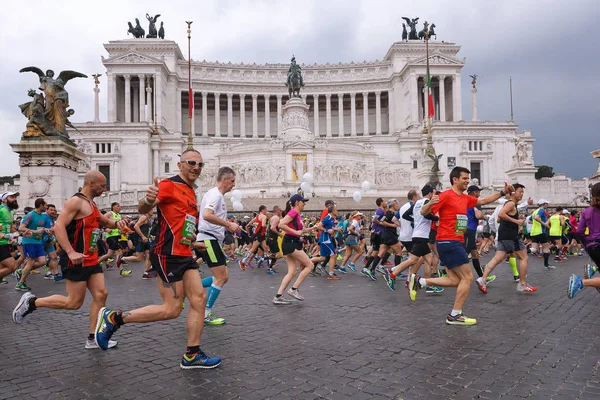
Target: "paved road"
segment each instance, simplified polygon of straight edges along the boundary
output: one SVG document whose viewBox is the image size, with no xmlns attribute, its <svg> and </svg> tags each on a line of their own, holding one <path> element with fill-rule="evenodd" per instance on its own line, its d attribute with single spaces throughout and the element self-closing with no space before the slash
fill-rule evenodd
<svg viewBox="0 0 600 400">
<path fill-rule="evenodd" d="M 566 298 L 567 279 L 571 272 L 580 272 L 584 259 L 573 258 L 550 272 L 542 272 L 540 259 L 531 260 L 530 281 L 539 287 L 538 294 L 517 294 L 507 263 L 498 267 L 498 280 L 490 286 L 488 295 L 481 294 L 474 284 L 464 311 L 480 321 L 473 327 L 446 326 L 444 319 L 452 304 L 454 289 L 437 296 L 420 292 L 416 302 L 411 303 L 404 289 L 392 293 L 381 278 L 375 283 L 358 274 L 348 275 L 335 283 L 311 276 L 301 290 L 307 301 L 286 306 L 273 306 L 271 300 L 282 276 L 268 276 L 261 270 L 240 271 L 236 265 L 214 311 L 228 321 L 226 325 L 205 328 L 201 348 L 224 359 L 219 369 L 183 371 L 177 367 L 186 344 L 185 318 L 145 325 L 125 325 L 114 337 L 120 341 L 118 348 L 106 352 L 84 349 L 88 320 L 89 295 L 81 311 L 39 310 L 28 316 L 21 326 L 13 324 L 10 314 L 21 294 L 12 285 L 0 285 L 0 398 L 116 398 L 291 399 L 460 399 L 477 398 L 600 399 L 600 346 L 597 339 L 600 328 L 600 294 L 588 288 L 573 301 Z M 115 271 L 106 273 L 109 290 L 108 306 L 126 309 L 160 302 L 155 281 L 141 281 L 141 266 L 134 264 L 135 276 L 121 279 Z M 64 292 L 64 284 L 44 280 L 38 274 L 28 281 L 37 296 Z"/>
</svg>

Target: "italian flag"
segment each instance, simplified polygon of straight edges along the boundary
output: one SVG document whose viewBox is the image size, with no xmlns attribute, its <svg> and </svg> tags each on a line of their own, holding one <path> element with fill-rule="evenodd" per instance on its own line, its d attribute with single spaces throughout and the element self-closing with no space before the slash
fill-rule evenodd
<svg viewBox="0 0 600 400">
<path fill-rule="evenodd" d="M 428 116 L 433 118 L 434 114 L 433 93 L 433 91 L 431 82 L 431 78 L 429 69 L 429 65 L 427 65 L 427 69 L 426 82 L 428 89 Z"/>
</svg>

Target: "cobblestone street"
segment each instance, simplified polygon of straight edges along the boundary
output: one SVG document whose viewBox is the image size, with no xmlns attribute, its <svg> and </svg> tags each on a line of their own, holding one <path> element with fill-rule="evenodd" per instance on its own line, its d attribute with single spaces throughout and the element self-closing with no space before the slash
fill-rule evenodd
<svg viewBox="0 0 600 400">
<path fill-rule="evenodd" d="M 226 325 L 205 327 L 201 349 L 224 360 L 218 369 L 182 371 L 178 365 L 186 346 L 185 311 L 177 320 L 143 325 L 125 325 L 114 335 L 120 345 L 106 352 L 84 348 L 88 327 L 89 294 L 83 307 L 75 312 L 41 309 L 26 317 L 22 325 L 13 324 L 10 314 L 22 293 L 14 290 L 14 278 L 9 277 L 9 285 L 0 285 L 1 398 L 81 399 L 85 398 L 152 399 L 156 398 L 249 399 L 465 399 L 473 398 L 600 399 L 600 376 L 597 365 L 600 355 L 600 346 L 597 339 L 600 328 L 600 294 L 588 287 L 573 300 L 566 299 L 567 283 L 571 272 L 581 274 L 587 258 L 571 257 L 566 263 L 558 264 L 555 271 L 542 271 L 542 260 L 530 258 L 529 281 L 538 287 L 537 294 L 518 294 L 507 264 L 501 264 L 486 296 L 478 291 L 474 282 L 464 312 L 479 321 L 472 327 L 447 326 L 443 320 L 451 308 L 455 290 L 449 289 L 439 295 L 427 295 L 422 290 L 413 304 L 401 283 L 396 293 L 389 290 L 380 276 L 376 283 L 357 273 L 345 275 L 340 281 L 328 281 L 323 277 L 309 277 L 300 290 L 307 300 L 287 306 L 274 306 L 271 301 L 283 274 L 268 276 L 262 268 L 241 272 L 236 263 L 230 265 L 230 278 L 212 312 L 228 320 Z M 107 306 L 125 310 L 161 301 L 154 280 L 141 280 L 142 266 L 135 263 L 132 276 L 123 279 L 114 270 L 106 273 L 109 294 Z M 42 275 L 30 276 L 28 283 L 38 297 L 65 291 L 64 284 L 44 280 Z M 277 270 L 284 271 L 285 264 L 280 260 Z"/>
</svg>

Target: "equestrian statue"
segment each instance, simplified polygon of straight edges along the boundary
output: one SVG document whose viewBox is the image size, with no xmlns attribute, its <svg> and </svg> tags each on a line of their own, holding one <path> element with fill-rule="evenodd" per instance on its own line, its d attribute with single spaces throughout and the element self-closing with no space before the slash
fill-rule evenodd
<svg viewBox="0 0 600 400">
<path fill-rule="evenodd" d="M 285 84 L 288 88 L 289 96 L 290 98 L 295 97 L 300 97 L 300 91 L 304 84 L 303 78 L 301 72 L 301 67 L 296 62 L 295 56 L 292 56 L 291 63 L 288 69 L 286 82 Z"/>
</svg>

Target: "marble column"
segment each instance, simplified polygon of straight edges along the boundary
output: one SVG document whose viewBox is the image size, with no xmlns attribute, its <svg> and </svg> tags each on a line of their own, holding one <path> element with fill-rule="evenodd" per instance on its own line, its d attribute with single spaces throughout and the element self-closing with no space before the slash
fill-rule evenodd
<svg viewBox="0 0 600 400">
<path fill-rule="evenodd" d="M 279 94 L 277 96 L 276 94 L 277 102 L 277 133 L 276 137 L 279 137 L 281 133 L 282 129 L 282 99 L 283 95 Z"/>
<path fill-rule="evenodd" d="M 153 106 L 154 102 L 153 97 L 153 92 L 152 87 L 150 83 L 150 79 L 148 79 L 146 86 L 146 93 L 147 101 L 146 110 L 146 114 L 148 122 L 149 122 L 152 126 L 154 117 L 153 116 Z"/>
<path fill-rule="evenodd" d="M 410 79 L 410 92 L 411 106 L 410 110 L 411 116 L 410 121 L 418 123 L 420 120 L 419 112 L 420 104 L 419 100 L 420 96 L 418 88 L 418 80 L 419 76 L 411 72 Z"/>
<path fill-rule="evenodd" d="M 156 101 L 155 108 L 156 122 L 158 126 L 162 125 L 162 92 L 163 94 L 162 87 L 162 77 L 159 75 L 155 75 L 155 95 Z"/>
<path fill-rule="evenodd" d="M 338 94 L 338 136 L 343 138 L 344 134 L 344 120 L 343 103 L 343 99 L 344 95 L 342 94 Z"/>
<path fill-rule="evenodd" d="M 229 137 L 233 137 L 233 117 L 232 102 L 233 94 L 231 93 L 227 93 L 227 101 L 228 101 L 227 105 L 228 109 L 227 120 L 227 125 L 228 131 L 227 136 Z"/>
<path fill-rule="evenodd" d="M 356 128 L 356 93 L 350 93 L 351 105 L 351 136 L 355 136 L 357 135 Z"/>
<path fill-rule="evenodd" d="M 319 95 L 314 93 L 313 98 L 314 103 L 313 108 L 313 114 L 314 112 L 313 122 L 314 126 L 313 131 L 315 137 L 319 137 Z"/>
<path fill-rule="evenodd" d="M 116 122 L 116 75 L 113 73 L 107 73 L 107 90 L 108 106 L 107 110 L 108 116 L 108 122 Z"/>
<path fill-rule="evenodd" d="M 132 104 L 132 117 L 131 122 L 140 122 L 139 117 L 139 88 L 135 83 L 131 85 L 132 92 L 131 94 Z"/>
<path fill-rule="evenodd" d="M 202 136 L 207 138 L 208 134 L 207 106 L 208 92 L 203 92 L 201 93 L 202 97 Z"/>
<path fill-rule="evenodd" d="M 331 126 L 331 94 L 327 93 L 326 95 L 325 93 L 326 101 L 326 137 L 332 137 Z"/>
<path fill-rule="evenodd" d="M 461 93 L 461 81 L 460 74 L 455 74 L 457 75 L 453 75 L 453 83 L 452 87 L 453 99 L 453 121 L 458 121 L 462 120 L 462 116 Z"/>
<path fill-rule="evenodd" d="M 177 84 L 175 88 L 176 102 L 176 125 L 175 132 L 183 132 L 183 128 L 182 97 L 183 92 L 178 89 Z M 186 131 L 189 130 L 189 124 L 187 118 L 186 121 Z M 193 124 L 192 126 L 192 136 L 193 134 Z M 189 115 L 190 114 L 186 114 L 186 118 Z"/>
<path fill-rule="evenodd" d="M 145 75 L 142 74 L 138 75 L 138 76 L 140 84 L 139 97 L 139 117 L 140 115 L 139 121 L 142 122 L 146 121 L 145 106 Z"/>
<path fill-rule="evenodd" d="M 131 115 L 131 77 L 129 74 L 125 74 L 124 76 L 123 74 L 125 85 L 125 120 L 124 122 L 128 123 L 132 122 Z"/>
<path fill-rule="evenodd" d="M 472 121 L 478 121 L 477 98 L 477 95 L 476 97 L 477 91 L 475 85 L 473 85 L 472 90 Z"/>
<path fill-rule="evenodd" d="M 95 123 L 99 123 L 100 122 L 99 117 L 99 94 L 100 90 L 98 86 L 96 85 L 93 90 L 94 92 L 94 118 L 93 122 Z"/>
<path fill-rule="evenodd" d="M 377 136 L 382 134 L 381 123 L 381 93 L 382 92 L 379 91 L 375 92 L 376 96 L 376 132 Z"/>
<path fill-rule="evenodd" d="M 245 122 L 245 94 L 240 94 L 240 137 L 246 137 Z"/>
<path fill-rule="evenodd" d="M 443 122 L 444 121 L 446 121 L 446 117 L 445 96 L 445 75 L 441 75 L 438 77 L 439 81 L 439 110 L 440 108 L 439 115 L 439 120 Z"/>
<path fill-rule="evenodd" d="M 270 98 L 270 95 L 266 94 L 264 95 L 265 107 L 265 138 L 270 138 L 271 134 L 270 133 L 270 106 L 269 102 Z"/>
<path fill-rule="evenodd" d="M 159 150 L 157 149 L 153 149 L 153 176 L 156 177 L 160 176 L 160 172 L 159 155 Z"/>
<path fill-rule="evenodd" d="M 215 137 L 219 137 L 221 136 L 220 123 L 220 93 L 214 93 L 215 103 L 214 111 L 215 113 Z"/>
<path fill-rule="evenodd" d="M 256 94 L 252 94 L 252 110 L 253 128 L 253 132 L 252 137 L 254 138 L 258 138 L 258 124 L 257 103 L 258 95 Z"/>
<path fill-rule="evenodd" d="M 394 96 L 395 90 L 390 90 L 392 91 L 388 91 L 388 134 L 393 134 L 395 131 L 395 101 Z"/>
<path fill-rule="evenodd" d="M 369 121 L 368 114 L 368 92 L 364 92 L 362 93 L 363 99 L 363 136 L 368 136 L 369 134 L 369 124 L 368 119 Z"/>
</svg>

